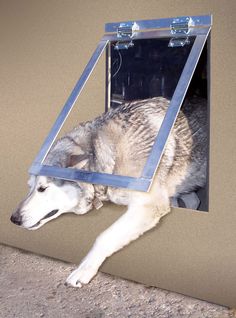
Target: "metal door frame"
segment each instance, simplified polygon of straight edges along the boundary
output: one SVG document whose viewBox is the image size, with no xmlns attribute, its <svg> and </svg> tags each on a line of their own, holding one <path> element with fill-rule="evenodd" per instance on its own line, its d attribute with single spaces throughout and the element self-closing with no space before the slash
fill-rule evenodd
<svg viewBox="0 0 236 318">
<path fill-rule="evenodd" d="M 132 21 L 115 23 L 109 23 L 105 25 L 105 32 L 107 32 L 100 41 L 97 47 L 70 95 L 51 129 L 33 163 L 29 170 L 29 174 L 47 176 L 74 181 L 81 181 L 96 184 L 100 184 L 108 186 L 126 188 L 146 192 L 150 189 L 154 176 L 159 164 L 169 135 L 174 124 L 180 109 L 205 44 L 211 29 L 212 21 L 212 15 L 207 16 L 185 17 L 151 20 Z M 183 37 L 183 33 L 176 33 L 174 36 L 172 28 L 174 22 L 182 21 L 184 19 L 191 20 L 191 25 L 185 33 L 185 36 L 195 36 L 194 42 L 177 85 L 163 121 L 140 177 L 138 178 L 133 177 L 88 171 L 71 168 L 64 168 L 53 166 L 44 165 L 43 162 L 51 148 L 66 119 L 74 106 L 76 101 L 103 52 L 106 50 L 109 52 L 110 43 L 115 41 L 124 42 L 129 40 L 148 39 L 165 37 L 174 38 L 179 38 Z M 124 25 L 128 27 L 136 25 L 135 32 L 131 35 L 126 35 L 121 38 L 117 31 L 119 27 Z M 108 79 L 106 82 L 106 100 L 109 101 L 110 93 L 110 85 Z M 109 71 L 109 60 L 106 64 L 106 70 Z M 105 108 L 108 109 L 108 104 Z"/>
</svg>

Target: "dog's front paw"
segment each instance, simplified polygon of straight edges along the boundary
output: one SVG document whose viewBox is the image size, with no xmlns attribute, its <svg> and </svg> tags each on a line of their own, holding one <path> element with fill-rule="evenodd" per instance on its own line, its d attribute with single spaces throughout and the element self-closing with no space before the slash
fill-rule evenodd
<svg viewBox="0 0 236 318">
<path fill-rule="evenodd" d="M 66 281 L 66 285 L 69 285 L 73 287 L 77 287 L 81 288 L 83 284 L 88 284 L 91 280 L 96 274 L 98 270 L 85 262 L 83 262 L 79 267 L 70 274 Z"/>
</svg>

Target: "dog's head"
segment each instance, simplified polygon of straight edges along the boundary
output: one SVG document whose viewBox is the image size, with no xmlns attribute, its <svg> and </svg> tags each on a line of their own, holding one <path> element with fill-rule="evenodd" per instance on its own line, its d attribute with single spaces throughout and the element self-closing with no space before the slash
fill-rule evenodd
<svg viewBox="0 0 236 318">
<path fill-rule="evenodd" d="M 92 209 L 94 196 L 94 189 L 93 185 L 80 182 L 74 182 L 41 176 L 31 176 L 28 183 L 30 188 L 28 196 L 19 205 L 16 211 L 11 215 L 11 221 L 15 224 L 31 230 L 37 229 L 49 221 L 64 213 L 71 212 L 78 214 L 83 214 Z M 86 162 L 86 160 L 81 160 L 79 166 L 77 163 L 76 167 L 81 169 Z"/>
<path fill-rule="evenodd" d="M 12 222 L 18 225 L 31 230 L 37 229 L 49 221 L 66 212 L 73 212 L 77 214 L 83 214 L 92 209 L 92 203 L 94 196 L 94 187 L 90 184 L 58 180 L 41 176 L 36 177 L 32 175 L 29 180 L 30 191 L 25 200 L 21 202 L 16 211 L 12 214 L 11 219 Z"/>
</svg>

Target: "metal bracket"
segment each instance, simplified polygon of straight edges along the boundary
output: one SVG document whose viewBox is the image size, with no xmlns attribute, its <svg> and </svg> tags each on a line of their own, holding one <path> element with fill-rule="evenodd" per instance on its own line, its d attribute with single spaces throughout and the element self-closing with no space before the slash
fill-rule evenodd
<svg viewBox="0 0 236 318">
<path fill-rule="evenodd" d="M 190 43 L 190 41 L 188 37 L 178 37 L 174 38 L 171 38 L 169 42 L 168 47 L 182 47 Z"/>
<path fill-rule="evenodd" d="M 134 46 L 134 44 L 132 40 L 130 41 L 116 42 L 115 46 L 114 47 L 115 50 L 127 49 Z"/>
<path fill-rule="evenodd" d="M 129 22 L 125 23 L 120 23 L 120 24 L 117 29 L 117 38 L 119 38 L 121 40 L 115 44 L 115 49 L 118 50 L 123 49 L 127 49 L 133 46 L 134 45 L 132 41 L 126 39 L 132 39 L 132 38 L 136 33 L 139 28 L 138 24 L 135 22 Z"/>
<path fill-rule="evenodd" d="M 171 38 L 169 43 L 168 46 L 171 47 L 182 47 L 185 45 L 190 43 L 189 38 L 188 40 L 188 35 L 190 32 L 192 27 L 194 27 L 194 22 L 192 18 L 190 17 L 180 17 L 173 19 L 173 20 L 170 26 L 171 34 L 176 35 L 176 37 Z"/>
<path fill-rule="evenodd" d="M 120 23 L 120 24 L 117 29 L 117 37 L 120 38 L 132 38 L 136 32 L 139 28 L 138 24 L 135 22 L 128 22 L 126 23 Z"/>
</svg>

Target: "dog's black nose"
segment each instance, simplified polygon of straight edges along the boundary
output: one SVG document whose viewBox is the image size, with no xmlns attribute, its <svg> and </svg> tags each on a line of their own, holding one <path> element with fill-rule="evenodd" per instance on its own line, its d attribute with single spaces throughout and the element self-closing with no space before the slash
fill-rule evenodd
<svg viewBox="0 0 236 318">
<path fill-rule="evenodd" d="M 19 213 L 16 213 L 12 214 L 12 215 L 10 219 L 11 221 L 12 222 L 17 225 L 21 225 L 22 223 L 22 217 Z"/>
</svg>

